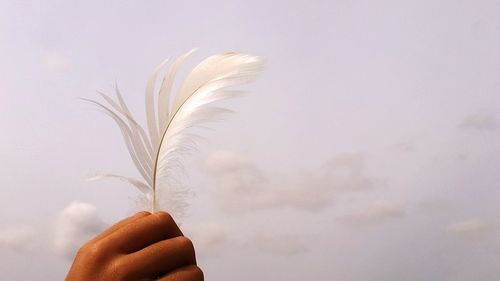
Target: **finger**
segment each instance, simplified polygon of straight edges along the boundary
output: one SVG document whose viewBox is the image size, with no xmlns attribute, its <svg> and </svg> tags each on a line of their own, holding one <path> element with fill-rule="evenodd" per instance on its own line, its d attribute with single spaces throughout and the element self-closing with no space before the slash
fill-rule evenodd
<svg viewBox="0 0 500 281">
<path fill-rule="evenodd" d="M 204 275 L 202 271 L 199 267 L 192 265 L 193 266 L 188 266 L 181 268 L 178 269 L 156 280 L 163 281 L 175 281 L 179 280 L 188 281 L 203 281 L 204 279 Z"/>
<path fill-rule="evenodd" d="M 167 212 L 157 212 L 148 216 L 142 217 L 120 228 L 108 236 L 104 240 L 111 245 L 112 245 L 124 253 L 131 253 L 142 249 L 159 241 L 183 235 L 173 219 Z"/>
<path fill-rule="evenodd" d="M 187 238 L 183 236 L 179 236 L 166 240 L 160 241 L 141 250 L 123 257 L 124 259 L 125 265 L 134 265 L 129 268 L 131 276 L 139 278 L 161 276 L 178 268 L 190 265 L 195 265 L 196 263 L 194 248 L 192 242 Z"/>
<path fill-rule="evenodd" d="M 135 214 L 116 223 L 94 238 L 92 241 L 97 241 L 102 239 L 108 236 L 117 230 L 121 228 L 126 225 L 151 214 L 150 212 L 142 211 Z"/>
</svg>

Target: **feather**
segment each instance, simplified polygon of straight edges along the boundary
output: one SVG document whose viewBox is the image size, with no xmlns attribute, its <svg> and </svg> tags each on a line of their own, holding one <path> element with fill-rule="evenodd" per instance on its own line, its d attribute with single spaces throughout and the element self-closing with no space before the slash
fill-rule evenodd
<svg viewBox="0 0 500 281">
<path fill-rule="evenodd" d="M 174 97 L 172 89 L 178 70 L 194 49 L 177 58 L 165 73 L 157 93 L 157 100 L 155 104 L 155 90 L 158 77 L 169 60 L 164 61 L 153 70 L 148 79 L 145 94 L 147 131 L 137 122 L 128 108 L 120 92 L 116 86 L 116 101 L 103 93 L 99 93 L 107 104 L 87 99 L 83 99 L 95 105 L 116 122 L 121 132 L 130 156 L 142 179 L 137 179 L 111 174 L 102 174 L 88 180 L 95 180 L 105 178 L 116 178 L 126 181 L 138 188 L 145 196 L 152 211 L 163 209 L 180 213 L 186 206 L 185 197 L 187 193 L 185 189 L 172 187 L 179 184 L 175 172 L 183 168 L 183 158 L 196 147 L 196 136 L 188 131 L 192 128 L 199 127 L 207 122 L 215 120 L 222 113 L 228 112 L 228 109 L 213 107 L 214 103 L 226 99 L 238 96 L 243 92 L 232 88 L 252 82 L 262 68 L 263 63 L 261 58 L 251 55 L 239 53 L 224 53 L 210 56 L 197 65 L 186 77 Z M 163 200 L 159 201 L 159 190 L 163 190 L 162 196 Z"/>
</svg>

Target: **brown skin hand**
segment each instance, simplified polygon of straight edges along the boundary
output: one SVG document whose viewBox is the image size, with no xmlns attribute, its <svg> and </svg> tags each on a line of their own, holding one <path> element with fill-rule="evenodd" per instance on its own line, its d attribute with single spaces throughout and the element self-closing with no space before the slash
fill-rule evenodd
<svg viewBox="0 0 500 281">
<path fill-rule="evenodd" d="M 172 281 L 204 281 L 203 273 L 200 268 L 196 266 L 195 252 L 192 242 L 184 236 L 173 219 L 168 213 L 162 212 L 151 213 L 147 212 L 140 212 L 115 224 L 81 247 L 65 280 L 70 281 L 132 281 L 149 280 Z"/>
</svg>

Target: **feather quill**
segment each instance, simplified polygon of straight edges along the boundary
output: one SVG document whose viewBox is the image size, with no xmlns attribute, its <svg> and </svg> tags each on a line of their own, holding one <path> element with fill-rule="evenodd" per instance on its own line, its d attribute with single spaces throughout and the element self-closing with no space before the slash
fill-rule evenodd
<svg viewBox="0 0 500 281">
<path fill-rule="evenodd" d="M 142 179 L 136 179 L 113 174 L 103 174 L 89 179 L 115 178 L 123 180 L 137 187 L 146 197 L 152 211 L 163 209 L 181 212 L 186 205 L 183 199 L 183 192 L 174 190 L 171 185 L 175 179 L 174 171 L 182 167 L 182 159 L 196 145 L 195 136 L 188 130 L 203 124 L 228 110 L 212 106 L 215 102 L 237 96 L 242 92 L 232 89 L 253 81 L 262 68 L 263 63 L 261 58 L 252 55 L 232 52 L 213 55 L 207 58 L 197 65 L 185 78 L 174 96 L 172 88 L 178 71 L 184 62 L 195 50 L 191 50 L 175 60 L 165 73 L 158 89 L 155 103 L 155 93 L 158 77 L 168 62 L 166 59 L 152 71 L 147 82 L 145 94 L 145 104 L 147 124 L 147 131 L 138 123 L 127 106 L 117 86 L 116 87 L 116 101 L 107 95 L 100 93 L 107 104 L 88 99 L 83 99 L 94 104 L 113 119 L 117 124 L 121 132 L 129 154 Z M 158 193 L 159 189 L 166 189 L 166 201 L 169 206 L 159 206 Z"/>
</svg>

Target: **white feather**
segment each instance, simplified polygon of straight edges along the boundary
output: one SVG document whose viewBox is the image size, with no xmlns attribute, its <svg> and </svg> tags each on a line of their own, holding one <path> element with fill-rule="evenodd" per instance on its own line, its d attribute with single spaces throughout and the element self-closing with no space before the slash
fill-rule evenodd
<svg viewBox="0 0 500 281">
<path fill-rule="evenodd" d="M 130 155 L 143 180 L 139 180 L 112 174 L 107 174 L 93 177 L 92 180 L 111 177 L 124 180 L 132 184 L 145 194 L 152 210 L 163 209 L 173 212 L 181 213 L 187 205 L 184 197 L 188 194 L 185 189 L 180 187 L 176 174 L 182 166 L 183 156 L 192 151 L 196 144 L 195 137 L 188 130 L 213 120 L 220 114 L 229 111 L 225 109 L 213 107 L 212 103 L 237 96 L 242 93 L 231 88 L 253 81 L 262 68 L 262 60 L 258 57 L 246 54 L 236 53 L 225 53 L 212 56 L 207 58 L 197 65 L 186 77 L 174 98 L 171 97 L 172 87 L 178 70 L 184 61 L 193 51 L 193 49 L 177 59 L 166 73 L 158 90 L 158 101 L 155 110 L 155 100 L 154 95 L 157 77 L 166 64 L 167 60 L 155 68 L 148 79 L 145 98 L 148 134 L 134 118 L 125 103 L 118 89 L 116 91 L 118 102 L 106 95 L 101 94 L 108 105 L 85 99 L 97 105 L 116 122 L 120 129 Z M 158 195 L 158 190 L 162 191 L 161 201 Z"/>
</svg>

